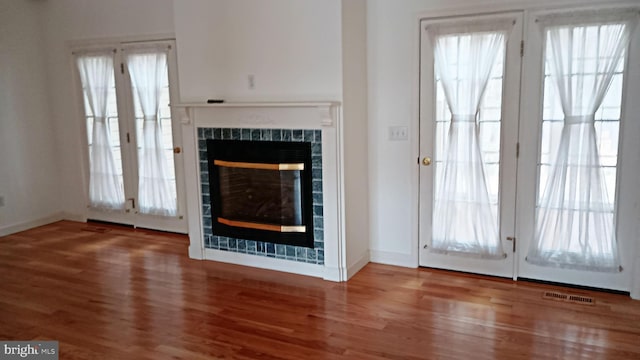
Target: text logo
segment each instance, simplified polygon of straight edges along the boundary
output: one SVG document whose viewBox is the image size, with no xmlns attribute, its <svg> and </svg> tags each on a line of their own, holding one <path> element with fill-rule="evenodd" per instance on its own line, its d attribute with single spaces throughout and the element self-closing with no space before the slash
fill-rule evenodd
<svg viewBox="0 0 640 360">
<path fill-rule="evenodd" d="M 59 346 L 58 341 L 39 341 L 0 341 L 0 360 L 26 359 L 33 360 L 58 360 Z"/>
</svg>

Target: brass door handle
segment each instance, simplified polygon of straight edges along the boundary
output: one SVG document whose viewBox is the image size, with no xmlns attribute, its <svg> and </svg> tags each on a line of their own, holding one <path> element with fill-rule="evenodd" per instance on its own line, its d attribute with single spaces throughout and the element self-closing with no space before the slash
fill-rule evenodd
<svg viewBox="0 0 640 360">
<path fill-rule="evenodd" d="M 422 164 L 425 166 L 427 166 L 431 165 L 431 158 L 429 157 L 424 157 L 422 160 Z"/>
<path fill-rule="evenodd" d="M 181 153 L 181 147 L 175 147 L 173 150 L 174 153 L 177 154 Z"/>
</svg>

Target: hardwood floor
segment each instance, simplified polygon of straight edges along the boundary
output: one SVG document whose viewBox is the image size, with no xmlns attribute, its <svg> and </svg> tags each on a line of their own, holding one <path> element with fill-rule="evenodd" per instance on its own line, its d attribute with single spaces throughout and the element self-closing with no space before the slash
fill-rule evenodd
<svg viewBox="0 0 640 360">
<path fill-rule="evenodd" d="M 0 238 L 0 340 L 50 339 L 60 341 L 60 359 L 477 359 L 570 359 L 577 358 L 640 359 L 640 303 L 625 296 L 424 269 L 410 269 L 370 264 L 347 283 L 335 283 L 312 278 L 212 262 L 187 259 L 187 237 L 156 232 L 70 222 L 61 222 Z M 594 306 L 542 299 L 543 291 L 567 292 L 595 297 Z"/>
</svg>

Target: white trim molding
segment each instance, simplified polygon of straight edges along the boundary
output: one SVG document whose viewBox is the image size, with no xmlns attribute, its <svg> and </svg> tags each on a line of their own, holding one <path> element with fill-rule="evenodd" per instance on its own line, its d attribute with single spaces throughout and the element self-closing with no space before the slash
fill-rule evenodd
<svg viewBox="0 0 640 360">
<path fill-rule="evenodd" d="M 321 265 L 311 264 L 286 260 L 248 254 L 211 249 L 204 249 L 204 259 L 209 260 L 253 267 L 297 274 L 321 278 L 325 278 L 325 267 Z"/>
<path fill-rule="evenodd" d="M 9 235 L 41 226 L 60 221 L 65 219 L 64 213 L 60 212 L 44 217 L 14 224 L 6 225 L 0 227 L 0 237 Z"/>
<path fill-rule="evenodd" d="M 370 261 L 376 263 L 398 266 L 402 267 L 417 268 L 418 264 L 417 257 L 413 254 L 409 254 L 383 251 L 371 250 L 370 253 Z"/>
<path fill-rule="evenodd" d="M 370 254 L 368 250 L 367 249 L 358 259 L 358 260 L 348 266 L 347 271 L 347 278 L 349 279 L 367 265 L 370 261 Z"/>
</svg>

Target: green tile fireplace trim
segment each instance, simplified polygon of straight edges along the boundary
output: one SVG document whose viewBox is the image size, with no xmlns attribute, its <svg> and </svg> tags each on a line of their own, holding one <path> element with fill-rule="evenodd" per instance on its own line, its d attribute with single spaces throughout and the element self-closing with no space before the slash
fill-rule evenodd
<svg viewBox="0 0 640 360">
<path fill-rule="evenodd" d="M 198 128 L 198 141 L 202 195 L 203 233 L 205 248 L 241 253 L 307 263 L 324 265 L 323 197 L 322 190 L 322 130 L 282 129 L 209 128 Z M 278 141 L 301 142 L 311 142 L 312 159 L 313 203 L 314 227 L 314 249 L 259 241 L 232 238 L 213 235 L 212 228 L 206 139 L 225 140 Z"/>
</svg>

